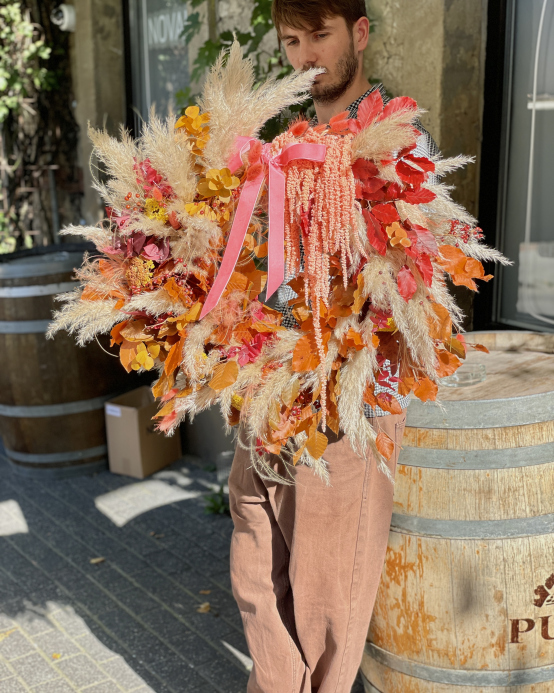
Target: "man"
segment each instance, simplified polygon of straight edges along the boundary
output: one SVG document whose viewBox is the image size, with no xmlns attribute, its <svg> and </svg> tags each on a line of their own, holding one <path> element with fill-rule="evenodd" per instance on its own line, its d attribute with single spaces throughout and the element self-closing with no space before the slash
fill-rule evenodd
<svg viewBox="0 0 554 693">
<path fill-rule="evenodd" d="M 229 482 L 231 512 L 235 526 L 231 548 L 231 574 L 233 591 L 240 609 L 253 664 L 247 693 L 348 693 L 352 687 L 362 655 L 385 554 L 392 511 L 393 485 L 378 468 L 371 454 L 365 460 L 354 453 L 346 436 L 331 437 L 324 458 L 329 467 L 330 486 L 319 479 L 307 465 L 294 467 L 294 486 L 261 479 L 251 467 L 248 452 L 238 445 Z M 297 70 L 323 66 L 327 71 L 316 78 L 312 91 L 317 120 L 322 124 L 346 109 L 355 117 L 359 103 L 372 89 L 363 72 L 363 53 L 370 35 L 364 0 L 274 0 L 272 10 L 274 22 L 290 63 Z M 406 399 L 393 392 L 403 408 L 403 414 L 389 415 L 381 410 L 365 410 L 376 430 L 384 430 L 395 443 L 395 451 L 388 463 L 393 475 L 404 432 Z M 433 142 L 425 132 L 421 139 L 420 152 L 426 155 L 437 152 L 425 145 Z M 295 321 L 285 309 L 284 325 L 291 327 Z M 274 459 L 275 470 L 283 472 L 281 460 Z"/>
</svg>

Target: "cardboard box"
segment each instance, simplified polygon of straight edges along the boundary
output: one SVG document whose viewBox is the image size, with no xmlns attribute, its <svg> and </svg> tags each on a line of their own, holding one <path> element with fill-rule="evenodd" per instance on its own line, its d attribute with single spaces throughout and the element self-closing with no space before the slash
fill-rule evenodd
<svg viewBox="0 0 554 693">
<path fill-rule="evenodd" d="M 111 472 L 141 479 L 169 465 L 181 456 L 181 447 L 180 436 L 178 431 L 171 437 L 167 437 L 162 433 L 155 431 L 156 422 L 152 418 L 156 413 L 158 408 L 149 386 L 143 386 L 111 400 L 105 404 L 109 466 Z"/>
</svg>

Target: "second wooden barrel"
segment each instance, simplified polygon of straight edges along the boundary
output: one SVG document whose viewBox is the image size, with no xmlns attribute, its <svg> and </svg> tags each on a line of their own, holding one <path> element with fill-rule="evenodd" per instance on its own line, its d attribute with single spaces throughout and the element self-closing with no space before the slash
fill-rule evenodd
<svg viewBox="0 0 554 693">
<path fill-rule="evenodd" d="M 518 332 L 468 334 L 468 340 L 487 345 L 491 355 L 471 351 L 467 362 L 486 364 L 487 380 L 466 388 L 439 388 L 443 407 L 414 401 L 409 405 L 406 432 L 397 470 L 393 517 L 386 559 L 362 665 L 366 693 L 552 693 L 554 689 L 554 335 Z"/>
<path fill-rule="evenodd" d="M 0 372 L 0 432 L 6 455 L 18 472 L 28 475 L 64 476 L 94 471 L 106 466 L 106 445 L 103 403 L 130 383 L 118 360 L 104 353 L 96 342 L 83 347 L 77 347 L 74 337 L 59 332 L 53 340 L 47 340 L 45 334 L 55 305 L 54 295 L 74 288 L 73 269 L 81 264 L 84 249 L 72 244 L 66 247 L 60 246 L 0 257 L 0 353 L 2 357 Z"/>
</svg>

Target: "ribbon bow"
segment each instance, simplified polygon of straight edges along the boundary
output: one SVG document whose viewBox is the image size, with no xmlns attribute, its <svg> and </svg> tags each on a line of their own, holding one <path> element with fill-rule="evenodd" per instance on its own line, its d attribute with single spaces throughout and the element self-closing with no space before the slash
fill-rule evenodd
<svg viewBox="0 0 554 693">
<path fill-rule="evenodd" d="M 266 296 L 268 300 L 284 281 L 284 220 L 285 198 L 285 177 L 282 168 L 292 161 L 302 159 L 318 162 L 324 162 L 326 153 L 326 145 L 311 143 L 294 143 L 286 146 L 277 156 L 270 156 L 270 144 L 264 144 L 262 148 L 262 161 L 264 165 L 256 177 L 245 182 L 239 201 L 219 271 L 201 312 L 200 319 L 209 313 L 217 304 L 228 283 L 239 256 L 250 221 L 263 183 L 268 178 L 269 195 L 268 214 L 269 218 L 268 241 L 268 275 Z M 242 166 L 242 155 L 258 140 L 250 137 L 238 137 L 236 142 L 238 150 L 229 161 L 229 168 L 233 172 Z"/>
</svg>

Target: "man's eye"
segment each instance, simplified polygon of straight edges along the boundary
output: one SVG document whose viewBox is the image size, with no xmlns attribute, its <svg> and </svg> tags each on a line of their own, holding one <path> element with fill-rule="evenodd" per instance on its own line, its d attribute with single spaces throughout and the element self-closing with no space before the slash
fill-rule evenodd
<svg viewBox="0 0 554 693">
<path fill-rule="evenodd" d="M 323 38 L 324 38 L 329 35 L 326 33 L 318 33 L 320 34 L 316 34 L 316 38 L 320 39 Z"/>
<path fill-rule="evenodd" d="M 291 40 L 286 43 L 287 47 L 289 47 L 297 44 L 298 43 L 297 40 Z"/>
</svg>

